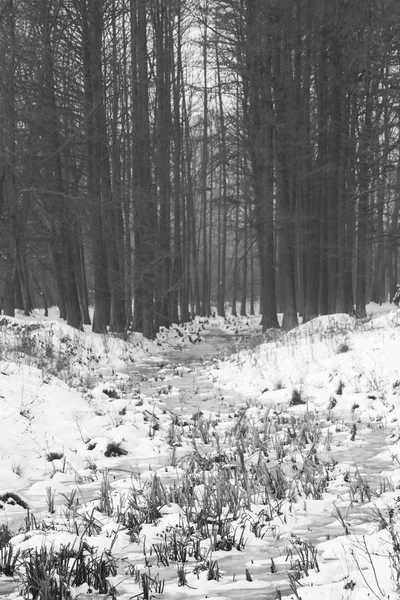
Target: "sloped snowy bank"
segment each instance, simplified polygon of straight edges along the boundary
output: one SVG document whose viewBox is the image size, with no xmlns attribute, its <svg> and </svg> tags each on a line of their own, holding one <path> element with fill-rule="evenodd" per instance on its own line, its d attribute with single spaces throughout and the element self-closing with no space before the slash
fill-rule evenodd
<svg viewBox="0 0 400 600">
<path fill-rule="evenodd" d="M 0 377 L 0 594 L 10 598 L 80 598 L 98 596 L 130 598 L 302 598 L 398 598 L 397 579 L 400 573 L 399 476 L 400 345 L 399 310 L 361 323 L 345 315 L 321 317 L 286 334 L 262 335 L 256 319 L 197 319 L 191 324 L 161 331 L 154 343 L 135 335 L 126 340 L 73 331 L 58 321 L 40 318 L 1 319 L 2 351 Z M 177 363 L 177 352 L 182 352 L 182 364 Z"/>
</svg>

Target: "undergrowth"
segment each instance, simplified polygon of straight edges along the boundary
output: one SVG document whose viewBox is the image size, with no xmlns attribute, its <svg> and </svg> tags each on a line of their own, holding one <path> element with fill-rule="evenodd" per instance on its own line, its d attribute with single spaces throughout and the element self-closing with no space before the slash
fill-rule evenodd
<svg viewBox="0 0 400 600">
<path fill-rule="evenodd" d="M 175 462 L 180 474 L 167 482 L 157 473 L 142 482 L 139 475 L 132 475 L 129 490 L 123 493 L 115 490 L 109 473 L 103 472 L 98 498 L 92 505 L 92 509 L 77 502 L 76 494 L 64 495 L 65 503 L 63 527 L 68 526 L 70 531 L 79 536 L 79 545 L 58 548 L 44 546 L 38 549 L 21 552 L 10 544 L 11 534 L 5 529 L 0 530 L 0 572 L 18 577 L 24 597 L 52 600 L 70 600 L 73 588 L 83 585 L 99 594 L 116 595 L 118 591 L 108 580 L 120 572 L 123 564 L 113 558 L 112 547 L 120 531 L 132 543 L 141 544 L 147 572 L 130 566 L 129 575 L 138 587 L 137 598 L 150 598 L 164 590 L 164 578 L 149 568 L 154 562 L 158 569 L 175 566 L 178 586 L 186 587 L 189 575 L 206 575 L 208 580 L 220 580 L 221 574 L 218 563 L 212 556 L 215 551 L 241 552 L 245 549 L 249 535 L 264 539 L 277 529 L 283 518 L 283 505 L 303 499 L 320 499 L 327 488 L 332 465 L 319 461 L 317 450 L 323 436 L 321 425 L 312 413 L 296 416 L 257 406 L 252 402 L 237 412 L 229 429 L 221 429 L 219 418 L 207 418 L 199 411 L 189 419 L 173 418 L 163 434 L 171 447 L 178 443 L 192 444 L 191 452 Z M 289 572 L 299 571 L 304 574 L 316 564 L 316 558 L 310 545 L 296 541 L 291 552 Z M 87 539 L 103 531 L 103 517 L 115 523 L 111 550 L 98 555 Z M 162 527 L 164 507 L 179 506 L 179 523 Z M 149 527 L 160 530 L 158 541 L 147 542 L 143 533 Z M 47 529 L 49 524 L 39 525 L 32 516 L 25 526 L 34 530 Z M 54 493 L 48 488 L 48 514 L 55 513 Z M 123 449 L 116 443 L 108 449 L 116 453 Z M 250 581 L 254 578 L 248 569 L 245 577 Z M 255 513 L 253 505 L 264 507 Z"/>
<path fill-rule="evenodd" d="M 44 382 L 48 382 L 53 376 L 61 379 L 70 385 L 84 387 L 88 385 L 88 389 L 92 386 L 91 377 L 91 370 L 100 360 L 94 349 L 82 344 L 80 337 L 80 332 L 74 331 L 67 333 L 53 324 L 33 323 L 11 319 L 3 315 L 0 319 L 0 329 L 1 347 L 7 349 L 7 360 L 13 360 L 18 363 L 23 363 L 39 368 L 42 372 Z M 82 374 L 78 374 L 77 365 L 81 367 Z"/>
<path fill-rule="evenodd" d="M 97 593 L 109 598 L 118 596 L 118 586 L 112 583 L 114 577 L 123 576 L 137 587 L 130 597 L 142 600 L 163 594 L 165 568 L 173 567 L 178 586 L 185 587 L 193 575 L 217 581 L 225 577 L 213 553 L 222 551 L 234 554 L 244 551 L 251 537 L 262 540 L 279 535 L 279 526 L 285 523 L 285 514 L 298 504 L 311 500 L 321 500 L 328 490 L 335 466 L 333 459 L 321 458 L 321 449 L 326 450 L 330 442 L 328 429 L 333 425 L 306 408 L 299 415 L 258 404 L 252 400 L 232 414 L 229 427 L 217 416 L 199 410 L 190 417 L 173 414 L 167 424 L 161 422 L 154 409 L 143 408 L 143 399 L 138 393 L 135 407 L 136 415 L 141 414 L 150 438 L 171 447 L 170 462 L 156 473 L 149 471 L 145 478 L 132 472 L 129 487 L 123 491 L 115 485 L 112 475 L 87 458 L 88 480 L 77 480 L 77 485 L 98 480 L 98 498 L 86 505 L 79 502 L 79 493 L 64 494 L 65 504 L 61 513 L 54 501 L 54 490 L 47 488 L 48 519 L 38 524 L 21 499 L 20 506 L 28 511 L 24 530 L 29 532 L 68 531 L 78 537 L 78 543 L 58 548 L 52 545 L 21 551 L 11 543 L 13 535 L 5 526 L 0 528 L 0 574 L 15 577 L 25 598 L 49 600 L 70 600 L 82 585 L 81 594 Z M 300 598 L 298 579 L 319 570 L 317 552 L 311 543 L 292 535 L 286 558 L 289 583 L 295 597 Z M 49 374 L 53 368 L 68 369 L 68 364 L 50 340 L 38 340 L 33 329 L 19 336 L 13 352 L 43 362 Z M 400 541 L 398 533 L 398 506 L 381 519 L 381 526 L 389 531 L 393 547 L 392 564 L 400 590 Z M 353 504 L 371 502 L 374 492 L 356 469 L 345 481 L 350 500 Z M 129 561 L 116 560 L 112 546 L 123 535 L 123 548 L 130 542 L 141 555 L 140 566 Z M 110 441 L 104 451 L 105 457 L 118 457 L 128 454 L 122 443 Z M 307 405 L 307 399 L 301 386 L 292 389 L 289 406 Z M 99 552 L 92 539 L 101 534 L 111 538 L 108 551 Z M 336 516 L 346 535 L 350 534 L 346 516 L 338 510 Z M 332 419 L 337 399 L 327 397 L 327 420 Z M 104 391 L 111 400 L 121 397 L 121 391 L 110 387 Z M 243 569 L 242 576 L 250 583 L 255 579 L 252 567 Z M 126 415 L 126 408 L 121 408 L 112 425 L 117 426 Z M 48 451 L 47 460 L 52 462 L 63 457 L 62 453 Z M 169 395 L 170 387 L 166 385 L 158 392 L 157 401 Z M 84 439 L 88 453 L 96 448 L 96 441 Z M 4 503 L 17 502 L 9 493 L 0 499 Z M 175 510 L 177 517 L 173 524 L 164 517 Z M 336 395 L 343 394 L 344 382 L 338 381 Z M 353 424 L 349 439 L 354 439 L 358 428 Z M 263 336 L 247 342 L 249 347 Z M 272 343 L 283 343 L 280 335 Z M 276 568 L 271 559 L 271 573 Z M 353 414 L 358 406 L 353 404 Z"/>
</svg>

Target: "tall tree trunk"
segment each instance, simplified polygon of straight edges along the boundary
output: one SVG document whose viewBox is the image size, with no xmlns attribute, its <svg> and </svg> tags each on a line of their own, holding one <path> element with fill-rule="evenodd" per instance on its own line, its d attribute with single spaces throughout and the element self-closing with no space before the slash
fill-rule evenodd
<svg viewBox="0 0 400 600">
<path fill-rule="evenodd" d="M 55 268 L 60 269 L 59 278 L 59 297 L 64 296 L 60 303 L 65 305 L 67 324 L 76 328 L 80 328 L 82 323 L 82 317 L 78 297 L 76 273 L 74 261 L 73 246 L 74 242 L 72 232 L 76 217 L 70 208 L 70 204 L 66 199 L 66 192 L 61 161 L 58 116 L 53 68 L 52 45 L 50 25 L 51 16 L 49 7 L 44 2 L 43 7 L 43 33 L 44 37 L 42 117 L 43 135 L 49 157 L 45 164 L 45 173 L 48 187 L 44 195 L 46 209 L 53 223 L 53 255 L 56 261 Z M 24 302 L 27 302 L 28 293 L 23 276 L 23 261 L 20 257 L 19 276 Z"/>
<path fill-rule="evenodd" d="M 186 215 L 182 222 L 185 224 L 186 251 L 185 253 L 187 258 L 186 263 L 187 267 L 185 277 L 187 281 L 190 293 L 191 316 L 194 318 L 195 314 L 200 312 L 201 306 L 199 275 L 199 261 L 196 240 L 196 230 L 194 214 L 194 201 L 193 196 L 194 186 L 192 172 L 192 152 L 190 136 L 190 129 L 189 118 L 186 103 L 186 97 L 184 92 L 182 95 L 185 148 L 185 183 L 186 187 L 185 191 L 186 201 Z"/>
<path fill-rule="evenodd" d="M 336 310 L 338 287 L 338 251 L 339 207 L 342 202 L 344 190 L 344 172 L 343 165 L 344 155 L 342 151 L 343 129 L 342 125 L 343 113 L 343 90 L 344 86 L 343 75 L 343 60 L 340 36 L 340 29 L 342 25 L 341 4 L 335 12 L 332 28 L 330 45 L 332 70 L 332 83 L 331 102 L 332 108 L 330 137 L 331 141 L 329 167 L 329 182 L 327 202 L 328 236 L 327 243 L 328 289 L 327 312 L 333 314 Z"/>
<path fill-rule="evenodd" d="M 248 136 L 248 147 L 251 159 L 254 197 L 255 218 L 260 270 L 261 293 L 260 308 L 263 329 L 279 326 L 276 309 L 275 285 L 274 234 L 274 200 L 273 196 L 274 186 L 273 161 L 273 124 L 271 85 L 271 59 L 268 40 L 266 34 L 267 21 L 266 6 L 262 0 L 247 0 L 246 4 L 247 28 L 246 44 L 247 62 L 247 84 L 249 103 L 246 117 Z"/>
<path fill-rule="evenodd" d="M 123 331 L 125 327 L 125 296 L 123 257 L 123 223 L 121 207 L 118 199 L 112 191 L 111 181 L 110 160 L 108 146 L 108 137 L 104 99 L 104 93 L 102 65 L 103 47 L 103 14 L 104 8 L 102 0 L 89 0 L 92 42 L 92 83 L 95 144 L 97 153 L 96 158 L 98 162 L 95 166 L 96 178 L 99 179 L 100 195 L 97 208 L 99 215 L 105 249 L 107 272 L 102 278 L 102 286 L 108 286 L 107 294 L 109 313 L 106 318 L 111 331 Z M 96 312 L 96 299 L 95 302 L 95 319 L 97 319 Z M 99 298 L 99 302 L 103 303 L 103 299 Z M 100 326 L 96 322 L 96 327 Z"/>
<path fill-rule="evenodd" d="M 99 104 L 103 102 L 101 86 L 95 75 L 98 62 L 102 58 L 93 56 L 98 49 L 100 0 L 85 0 L 81 5 L 82 48 L 84 79 L 84 89 L 86 136 L 87 190 L 91 218 L 92 252 L 94 279 L 94 312 L 92 328 L 95 333 L 106 333 L 109 322 L 110 304 L 107 251 L 104 235 L 104 231 L 101 180 L 101 159 L 102 155 L 98 113 L 100 109 Z"/>
<path fill-rule="evenodd" d="M 163 326 L 168 327 L 170 323 L 169 316 L 171 292 L 171 226 L 170 222 L 171 202 L 170 168 L 171 110 L 170 102 L 171 82 L 171 49 L 172 45 L 170 27 L 171 13 L 169 8 L 158 0 L 153 0 L 152 19 L 155 36 L 156 82 L 156 111 L 155 136 L 156 140 L 155 163 L 156 182 L 159 199 L 158 241 L 157 245 L 158 253 L 157 261 L 158 265 L 158 291 L 156 301 L 156 328 Z"/>
<path fill-rule="evenodd" d="M 368 57 L 366 70 L 365 99 L 365 117 L 360 137 L 360 147 L 359 151 L 360 155 L 359 170 L 359 192 L 357 222 L 357 267 L 356 290 L 356 313 L 358 317 L 362 318 L 366 317 L 366 264 L 367 232 L 370 194 L 369 190 L 370 184 L 370 148 L 372 129 L 372 105 L 371 82 L 371 66 L 370 57 Z"/>
<path fill-rule="evenodd" d="M 279 256 L 278 263 L 280 276 L 283 284 L 282 288 L 281 307 L 283 314 L 282 329 L 289 330 L 298 325 L 297 318 L 295 286 L 295 263 L 294 259 L 295 227 L 294 193 L 292 183 L 293 178 L 291 161 L 289 154 L 290 137 L 289 130 L 292 126 L 293 116 L 291 109 L 289 96 L 291 84 L 291 78 L 286 50 L 288 42 L 283 31 L 278 33 L 275 45 L 274 84 L 274 95 L 276 110 L 275 145 L 276 149 L 276 176 Z M 285 28 L 289 19 L 285 18 Z"/>
<path fill-rule="evenodd" d="M 134 223 L 135 245 L 135 320 L 136 328 L 142 331 L 145 337 L 151 338 L 155 335 L 154 314 L 154 304 L 156 248 L 157 214 L 155 199 L 151 189 L 152 185 L 150 162 L 149 100 L 148 94 L 147 43 L 147 0 L 131 0 L 132 67 L 133 71 L 133 114 L 134 156 Z"/>
<path fill-rule="evenodd" d="M 243 234 L 243 259 L 242 282 L 242 289 L 240 311 L 240 316 L 246 316 L 247 312 L 248 282 L 248 273 L 249 253 L 251 253 L 251 247 L 249 247 L 249 211 L 248 176 L 245 163 L 243 166 L 244 188 L 244 194 L 245 198 L 244 211 Z"/>
<path fill-rule="evenodd" d="M 329 156 L 329 139 L 328 135 L 329 113 L 329 104 L 328 100 L 329 90 L 328 82 L 329 78 L 328 65 L 328 29 L 326 25 L 328 18 L 329 0 L 322 0 L 319 18 L 319 29 L 317 39 L 317 65 L 315 74 L 317 103 L 317 154 L 316 163 L 318 174 L 316 185 L 317 202 L 316 211 L 318 215 L 319 227 L 318 233 L 319 239 L 316 251 L 319 258 L 319 265 L 318 272 L 319 278 L 318 289 L 318 305 L 320 314 L 328 314 L 328 256 L 329 252 L 328 237 L 329 224 L 328 219 L 328 193 L 329 183 L 328 178 Z"/>
<path fill-rule="evenodd" d="M 170 49 L 171 63 L 173 67 L 172 91 L 173 99 L 173 218 L 173 251 L 172 274 L 172 286 L 170 310 L 170 319 L 172 323 L 177 323 L 181 320 L 187 321 L 189 317 L 188 310 L 188 300 L 185 290 L 184 266 L 185 256 L 185 246 L 183 238 L 182 209 L 182 188 L 181 173 L 183 153 L 182 134 L 181 103 L 180 99 L 182 70 L 181 41 L 181 13 L 179 0 L 176 7 L 177 47 L 177 56 L 175 61 L 172 45 Z"/>
<path fill-rule="evenodd" d="M 218 100 L 219 120 L 220 134 L 219 138 L 220 142 L 219 158 L 221 171 L 222 211 L 222 218 L 221 245 L 220 249 L 221 255 L 221 268 L 220 277 L 218 283 L 218 315 L 225 317 L 226 272 L 226 258 L 227 236 L 227 165 L 226 131 L 222 87 L 221 70 L 218 47 L 218 39 L 216 42 L 216 58 L 217 80 Z"/>
<path fill-rule="evenodd" d="M 207 190 L 208 150 L 208 60 L 207 56 L 208 34 L 208 24 L 207 20 L 208 4 L 206 0 L 205 15 L 205 20 L 203 38 L 203 82 L 204 87 L 203 98 L 203 128 L 202 151 L 202 161 L 201 170 L 202 174 L 201 193 L 201 198 L 202 206 L 201 210 L 202 220 L 202 282 L 201 305 L 201 315 L 206 316 L 210 315 L 209 296 L 208 250 L 207 227 L 207 208 L 208 204 L 207 199 Z"/>
<path fill-rule="evenodd" d="M 1 188 L 0 192 L 1 204 L 0 215 L 5 223 L 5 252 L 1 259 L 4 265 L 5 271 L 3 311 L 6 316 L 15 316 L 15 299 L 14 294 L 17 264 L 17 239 L 18 235 L 17 212 L 16 165 L 16 107 L 15 86 L 16 50 L 14 1 L 10 0 L 3 8 L 3 13 L 7 26 L 8 40 L 8 54 L 5 58 L 5 75 L 7 93 L 4 99 L 4 105 L 5 121 L 1 128 L 0 137 L 2 145 L 1 150 L 0 178 Z"/>
</svg>

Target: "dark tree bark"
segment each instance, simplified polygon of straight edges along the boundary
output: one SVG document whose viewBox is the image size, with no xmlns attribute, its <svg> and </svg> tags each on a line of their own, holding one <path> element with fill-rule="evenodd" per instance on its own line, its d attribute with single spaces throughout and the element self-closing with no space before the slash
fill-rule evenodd
<svg viewBox="0 0 400 600">
<path fill-rule="evenodd" d="M 108 276 L 107 246 L 105 242 L 103 215 L 101 181 L 101 135 L 99 113 L 103 101 L 101 81 L 97 77 L 99 56 L 94 56 L 98 51 L 99 37 L 101 41 L 101 20 L 99 0 L 85 0 L 81 5 L 82 51 L 84 78 L 84 89 L 86 133 L 87 191 L 91 221 L 92 251 L 94 278 L 94 312 L 92 328 L 95 333 L 106 333 L 109 322 L 110 308 L 110 294 Z"/>
<path fill-rule="evenodd" d="M 370 148 L 372 129 L 372 95 L 371 66 L 370 57 L 368 57 L 366 68 L 365 97 L 365 116 L 364 121 L 360 135 L 360 147 L 359 152 L 360 158 L 358 178 L 359 180 L 359 191 L 357 221 L 357 264 L 356 287 L 356 313 L 358 317 L 362 318 L 366 317 L 366 264 L 367 232 L 369 207 L 370 187 Z"/>
<path fill-rule="evenodd" d="M 181 172 L 182 162 L 182 133 L 181 102 L 180 98 L 181 92 L 182 61 L 181 52 L 181 13 L 179 0 L 176 7 L 176 20 L 177 54 L 176 59 L 172 47 L 170 49 L 170 57 L 172 68 L 172 90 L 173 112 L 172 116 L 173 126 L 173 189 L 172 193 L 173 199 L 173 252 L 171 281 L 172 285 L 169 316 L 171 323 L 177 323 L 181 320 L 188 320 L 188 298 L 186 294 L 183 274 L 184 254 L 184 242 L 182 238 L 182 176 Z"/>
<path fill-rule="evenodd" d="M 68 325 L 79 329 L 82 324 L 82 317 L 78 298 L 77 283 L 73 251 L 74 241 L 72 231 L 76 216 L 70 208 L 70 204 L 64 183 L 61 161 L 58 116 L 58 109 L 56 101 L 52 46 L 51 15 L 49 7 L 43 4 L 43 45 L 44 49 L 43 64 L 42 119 L 43 141 L 49 157 L 45 164 L 44 173 L 47 188 L 44 193 L 46 210 L 50 217 L 52 225 L 52 237 L 51 244 L 53 257 L 55 261 L 55 268 L 58 272 L 59 297 L 61 306 L 60 315 L 66 318 Z M 27 291 L 23 276 L 23 258 L 20 259 L 19 276 L 24 303 L 27 301 Z"/>
<path fill-rule="evenodd" d="M 150 162 L 149 98 L 148 93 L 147 46 L 147 34 L 146 30 L 147 14 L 147 0 L 131 0 L 131 18 L 133 101 L 132 113 L 133 131 L 133 175 L 134 197 L 134 245 L 135 267 L 135 287 L 134 292 L 135 328 L 143 332 L 144 337 L 151 338 L 155 335 L 154 312 L 154 304 L 157 216 L 155 199 L 152 190 L 152 184 Z"/>
<path fill-rule="evenodd" d="M 159 199 L 158 239 L 157 248 L 158 252 L 157 261 L 157 282 L 156 315 L 155 322 L 157 330 L 160 326 L 168 327 L 170 323 L 169 313 L 170 309 L 171 293 L 171 186 L 170 182 L 171 134 L 171 63 L 171 22 L 172 16 L 170 8 L 158 0 L 153 0 L 152 7 L 152 21 L 155 38 L 156 84 L 155 133 L 155 174 L 157 191 Z"/>
<path fill-rule="evenodd" d="M 218 279 L 218 315 L 225 317 L 226 274 L 227 248 L 227 181 L 228 177 L 227 173 L 228 169 L 227 144 L 225 117 L 225 111 L 223 101 L 223 96 L 221 72 L 221 67 L 219 58 L 218 43 L 217 38 L 215 50 L 216 54 L 217 83 L 218 95 L 219 125 L 220 134 L 219 139 L 220 143 L 219 154 L 221 181 L 221 196 L 220 201 L 222 213 L 222 221 L 221 238 L 219 246 L 220 254 L 220 275 Z M 237 313 L 235 305 L 233 314 Z"/>
<path fill-rule="evenodd" d="M 245 115 L 248 138 L 248 148 L 251 159 L 252 177 L 254 196 L 255 223 L 258 248 L 261 284 L 260 311 L 262 315 L 263 330 L 279 326 L 276 311 L 274 246 L 274 221 L 273 190 L 274 186 L 273 167 L 273 120 L 272 105 L 270 39 L 266 31 L 268 19 L 265 3 L 261 0 L 246 0 L 246 64 L 245 81 L 248 91 L 245 95 L 248 99 L 247 115 Z"/>
<path fill-rule="evenodd" d="M 202 276 L 201 307 L 200 314 L 203 316 L 209 316 L 210 312 L 210 306 L 209 302 L 210 294 L 209 288 L 208 257 L 209 252 L 207 234 L 207 210 L 208 202 L 207 183 L 208 179 L 207 175 L 208 165 L 208 72 L 208 24 L 207 20 L 208 6 L 208 2 L 206 2 L 205 15 L 204 31 L 202 43 L 203 59 L 203 123 L 202 146 L 201 181 L 201 213 L 202 217 L 201 221 L 202 231 Z"/>
<path fill-rule="evenodd" d="M 293 161 L 289 150 L 295 141 L 291 139 L 290 131 L 294 120 L 290 97 L 293 84 L 291 80 L 290 64 L 286 49 L 291 41 L 286 38 L 288 34 L 284 29 L 289 27 L 290 15 L 284 12 L 276 21 L 276 35 L 274 39 L 275 55 L 273 71 L 273 90 L 276 117 L 275 134 L 277 209 L 278 259 L 278 267 L 282 283 L 280 303 L 283 314 L 282 329 L 289 330 L 298 325 L 297 317 L 295 283 L 295 259 L 294 255 L 295 241 L 295 201 L 293 181 Z"/>
<path fill-rule="evenodd" d="M 14 1 L 10 0 L 4 7 L 3 16 L 6 29 L 5 42 L 7 46 L 4 52 L 5 61 L 4 70 L 5 83 L 2 106 L 4 117 L 1 124 L 0 173 L 0 212 L 4 225 L 3 233 L 4 241 L 2 261 L 5 273 L 4 282 L 4 297 L 2 307 L 4 314 L 8 316 L 15 316 L 15 286 L 17 263 L 17 238 L 18 234 L 17 211 L 16 164 L 16 93 L 15 89 L 16 49 L 15 12 Z"/>
</svg>

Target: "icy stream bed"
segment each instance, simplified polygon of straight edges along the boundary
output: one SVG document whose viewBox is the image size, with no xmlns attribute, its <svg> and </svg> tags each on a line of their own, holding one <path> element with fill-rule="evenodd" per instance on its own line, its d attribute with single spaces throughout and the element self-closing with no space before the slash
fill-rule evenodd
<svg viewBox="0 0 400 600">
<path fill-rule="evenodd" d="M 180 462 L 197 452 L 207 459 L 218 454 L 219 443 L 222 454 L 237 453 L 237 440 L 248 434 L 249 442 L 264 428 L 269 451 L 256 456 L 244 449 L 246 464 L 259 466 L 265 460 L 283 468 L 287 480 L 297 482 L 305 455 L 314 455 L 312 439 L 315 428 L 315 464 L 325 465 L 330 478 L 322 494 L 292 493 L 268 524 L 261 505 L 252 504 L 243 526 L 243 538 L 239 548 L 206 551 L 208 540 L 202 540 L 211 579 L 191 556 L 184 566 L 172 561 L 169 565 L 161 564 L 152 548 L 153 538 L 166 539 L 166 531 L 179 524 L 179 511 L 173 507 L 157 522 L 145 526 L 139 541 L 129 540 L 124 530 L 96 511 L 96 515 L 103 529 L 87 543 L 107 549 L 116 535 L 113 551 L 120 572 L 109 580 L 122 599 L 144 597 L 136 577 L 127 575 L 127 568 L 164 582 L 164 592 L 152 592 L 153 598 L 262 600 L 293 595 L 287 572 L 300 576 L 301 597 L 310 598 L 311 589 L 327 591 L 333 600 L 355 587 L 363 593 L 375 584 L 362 578 L 368 566 L 350 567 L 343 555 L 353 556 L 361 540 L 375 541 L 391 503 L 396 501 L 400 478 L 395 396 L 376 389 L 372 394 L 353 364 L 345 378 L 344 359 L 360 361 L 360 352 L 356 358 L 338 356 L 330 348 L 309 357 L 309 339 L 305 348 L 306 361 L 296 355 L 296 346 L 282 346 L 291 361 L 284 368 L 282 358 L 271 360 L 273 346 L 266 345 L 253 355 L 248 350 L 231 359 L 232 349 L 239 351 L 247 342 L 245 334 L 228 333 L 215 325 L 202 330 L 201 339 L 179 348 L 165 344 L 157 352 L 138 355 L 125 363 L 100 364 L 95 374 L 97 381 L 92 392 L 85 397 L 30 368 L 3 366 L 0 380 L 6 397 L 0 429 L 4 440 L 16 440 L 13 454 L 4 443 L 0 473 L 0 492 L 18 492 L 31 508 L 29 513 L 18 505 L 6 505 L 0 512 L 0 525 L 7 525 L 15 532 L 31 518 L 29 536 L 14 547 L 30 548 L 29 543 L 58 543 L 57 534 L 68 526 L 67 500 L 75 493 L 76 509 L 97 510 L 105 479 L 120 510 L 132 484 L 144 485 L 156 476 L 162 485 L 181 487 L 185 474 Z M 318 566 L 305 571 L 298 566 L 298 547 L 304 553 L 315 547 Z M 19 582 L 0 576 L 0 595 L 17 598 Z M 290 453 L 288 440 L 308 421 L 305 442 Z M 184 432 L 181 444 L 166 443 L 172 422 Z M 123 445 L 125 455 L 106 457 L 104 451 L 110 441 Z M 290 408 L 290 397 L 295 388 L 305 395 L 307 402 Z M 211 431 L 208 442 L 200 437 L 199 418 Z M 279 385 L 271 385 L 272 366 L 279 375 Z M 179 586 L 178 569 L 184 567 L 186 583 Z M 54 512 L 49 514 L 49 493 L 54 500 Z M 240 525 L 236 524 L 232 540 L 240 537 Z M 391 567 L 387 558 L 385 570 L 380 571 L 385 578 Z M 48 461 L 49 453 L 58 453 L 62 456 Z M 281 370 L 290 376 L 289 383 L 281 377 Z M 81 589 L 79 598 L 90 597 Z M 247 426 L 238 434 L 239 423 Z M 278 456 L 281 445 L 286 454 Z M 345 388 L 336 394 L 339 383 Z M 393 389 L 396 379 L 388 380 Z M 375 372 L 374 381 L 381 385 Z M 398 342 L 392 334 L 391 343 Z"/>
</svg>

